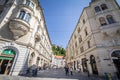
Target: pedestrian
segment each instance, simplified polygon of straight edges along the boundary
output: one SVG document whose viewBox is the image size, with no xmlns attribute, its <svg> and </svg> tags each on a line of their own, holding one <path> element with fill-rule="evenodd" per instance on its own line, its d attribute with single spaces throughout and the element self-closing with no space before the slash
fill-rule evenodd
<svg viewBox="0 0 120 80">
<path fill-rule="evenodd" d="M 70 74 L 73 75 L 73 69 L 71 65 L 70 70 Z"/>
<path fill-rule="evenodd" d="M 35 76 L 35 66 L 36 68 L 35 63 L 31 68 L 32 72 L 32 76 Z"/>
<path fill-rule="evenodd" d="M 34 76 L 37 76 L 38 68 L 38 66 L 36 64 L 35 67 Z"/>
<path fill-rule="evenodd" d="M 89 69 L 88 71 L 87 69 L 88 77 L 90 77 Z"/>
<path fill-rule="evenodd" d="M 67 65 L 64 67 L 66 76 L 69 75 L 69 67 Z"/>
</svg>

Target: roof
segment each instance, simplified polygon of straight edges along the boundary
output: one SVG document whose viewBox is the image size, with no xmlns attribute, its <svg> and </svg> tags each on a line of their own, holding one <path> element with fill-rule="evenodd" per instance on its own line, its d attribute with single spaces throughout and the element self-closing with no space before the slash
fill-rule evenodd
<svg viewBox="0 0 120 80">
<path fill-rule="evenodd" d="M 64 57 L 65 56 L 56 56 L 55 54 L 55 58 L 56 58 L 60 59 Z"/>
</svg>

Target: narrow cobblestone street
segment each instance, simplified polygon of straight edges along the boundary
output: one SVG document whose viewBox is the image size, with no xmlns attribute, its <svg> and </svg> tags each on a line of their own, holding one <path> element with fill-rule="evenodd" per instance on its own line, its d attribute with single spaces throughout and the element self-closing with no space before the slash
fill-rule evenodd
<svg viewBox="0 0 120 80">
<path fill-rule="evenodd" d="M 20 76 L 11 76 L 13 77 L 9 76 L 1 75 L 0 78 L 0 80 L 104 80 L 104 79 L 93 76 L 95 77 L 92 76 L 91 78 L 91 76 L 89 77 L 86 76 L 88 75 L 76 72 L 73 73 L 73 76 L 70 75 L 68 76 L 65 75 L 64 69 L 51 69 L 49 70 L 43 70 L 39 71 L 37 77 L 33 77 L 29 76 L 29 77 L 24 76 L 26 77 Z"/>
</svg>

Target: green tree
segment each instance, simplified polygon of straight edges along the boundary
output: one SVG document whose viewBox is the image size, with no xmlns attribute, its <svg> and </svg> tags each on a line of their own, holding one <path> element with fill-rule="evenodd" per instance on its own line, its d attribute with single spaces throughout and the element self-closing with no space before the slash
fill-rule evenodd
<svg viewBox="0 0 120 80">
<path fill-rule="evenodd" d="M 66 51 L 65 50 L 65 49 L 59 46 L 57 46 L 53 45 L 52 48 L 53 54 L 56 55 L 60 56 L 64 56 Z"/>
</svg>

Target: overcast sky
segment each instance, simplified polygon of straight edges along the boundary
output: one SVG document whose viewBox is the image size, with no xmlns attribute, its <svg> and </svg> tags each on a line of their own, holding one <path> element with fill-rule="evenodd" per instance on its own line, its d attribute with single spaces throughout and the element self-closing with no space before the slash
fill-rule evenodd
<svg viewBox="0 0 120 80">
<path fill-rule="evenodd" d="M 54 44 L 64 47 L 62 48 L 66 48 L 66 47 L 71 36 L 75 28 L 79 18 L 84 7 L 86 7 L 90 4 L 88 3 L 92 0 L 40 0 L 40 3 L 43 9 L 45 19 L 48 31 L 52 44 Z M 117 0 L 119 4 L 120 4 L 120 0 Z"/>
</svg>

